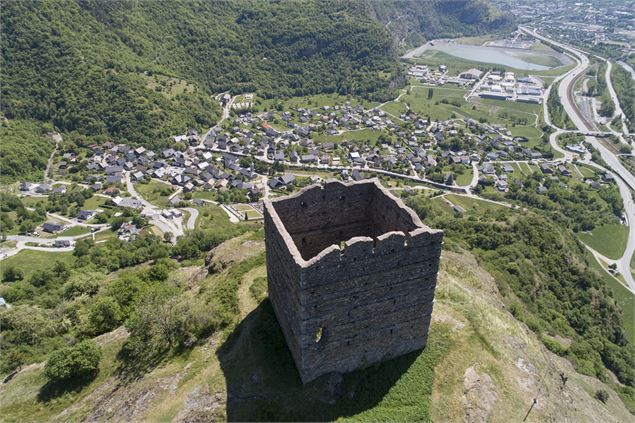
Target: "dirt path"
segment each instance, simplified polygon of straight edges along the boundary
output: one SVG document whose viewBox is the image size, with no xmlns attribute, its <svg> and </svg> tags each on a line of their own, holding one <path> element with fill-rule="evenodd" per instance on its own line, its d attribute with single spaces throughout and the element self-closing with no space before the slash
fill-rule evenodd
<svg viewBox="0 0 635 423">
<path fill-rule="evenodd" d="M 256 278 L 266 276 L 266 270 L 265 266 L 260 266 L 251 270 L 244 275 L 237 292 L 241 319 L 247 316 L 250 312 L 256 308 L 258 304 L 251 294 L 250 288 Z"/>
<path fill-rule="evenodd" d="M 51 134 L 51 138 L 55 141 L 55 146 L 49 157 L 46 168 L 44 174 L 44 181 L 47 182 L 50 180 L 49 175 L 53 160 L 54 156 L 58 150 L 59 144 L 62 140 L 62 136 L 58 133 L 53 133 L 55 134 Z"/>
</svg>

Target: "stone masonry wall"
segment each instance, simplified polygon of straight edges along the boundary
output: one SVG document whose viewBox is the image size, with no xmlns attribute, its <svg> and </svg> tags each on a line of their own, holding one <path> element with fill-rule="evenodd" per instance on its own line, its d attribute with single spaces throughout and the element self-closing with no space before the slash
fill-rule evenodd
<svg viewBox="0 0 635 423">
<path fill-rule="evenodd" d="M 347 372 L 424 347 L 427 339 L 442 243 L 442 232 L 425 227 L 413 212 L 374 181 L 365 181 L 347 185 L 337 182 L 309 187 L 294 195 L 265 204 L 265 225 L 269 295 L 277 317 L 302 379 L 305 383 L 323 374 L 334 372 Z"/>
</svg>

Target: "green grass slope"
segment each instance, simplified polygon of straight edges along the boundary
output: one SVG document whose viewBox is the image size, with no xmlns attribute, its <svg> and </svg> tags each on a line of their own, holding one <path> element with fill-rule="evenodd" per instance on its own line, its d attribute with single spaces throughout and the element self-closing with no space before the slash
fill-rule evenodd
<svg viewBox="0 0 635 423">
<path fill-rule="evenodd" d="M 580 240 L 601 254 L 611 259 L 620 259 L 626 246 L 628 235 L 628 227 L 620 224 L 610 224 L 598 227 L 589 233 L 580 233 L 578 236 Z"/>
<path fill-rule="evenodd" d="M 460 421 L 478 411 L 491 422 L 520 421 L 529 409 L 533 397 L 537 397 L 539 406 L 532 411 L 532 420 L 625 421 L 632 417 L 611 387 L 594 378 L 578 374 L 568 361 L 549 352 L 532 332 L 505 308 L 493 278 L 482 269 L 471 254 L 444 252 L 438 283 L 437 296 L 427 348 L 397 359 L 346 375 L 341 382 L 335 382 L 327 376 L 302 386 L 268 300 L 255 292 L 262 290 L 263 261 L 251 252 L 245 257 L 236 256 L 236 247 L 216 249 L 215 259 L 229 264 L 221 271 L 202 279 L 190 276 L 191 295 L 197 296 L 213 290 L 222 295 L 236 316 L 235 323 L 185 352 L 161 361 L 142 376 L 133 380 L 121 379 L 118 351 L 128 336 L 123 328 L 96 338 L 105 353 L 98 376 L 86 386 L 55 396 L 45 396 L 42 365 L 29 365 L 0 387 L 0 414 L 8 421 L 63 421 L 92 420 L 196 421 L 225 420 L 269 421 L 282 420 L 308 421 L 331 420 L 396 421 Z M 599 388 L 610 392 L 606 405 L 592 397 Z M 566 385 L 561 387 L 560 371 L 568 377 Z"/>
</svg>

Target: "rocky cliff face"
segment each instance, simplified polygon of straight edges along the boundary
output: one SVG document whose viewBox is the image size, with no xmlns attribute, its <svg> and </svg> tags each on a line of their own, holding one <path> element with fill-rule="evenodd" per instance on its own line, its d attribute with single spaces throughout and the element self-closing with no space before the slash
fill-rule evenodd
<svg viewBox="0 0 635 423">
<path fill-rule="evenodd" d="M 511 18 L 503 14 L 487 1 L 481 0 L 433 0 L 429 1 L 407 0 L 368 0 L 369 5 L 376 19 L 384 25 L 391 33 L 397 45 L 402 48 L 418 45 L 429 39 L 478 35 L 484 33 L 494 31 L 511 26 L 512 22 Z"/>
</svg>

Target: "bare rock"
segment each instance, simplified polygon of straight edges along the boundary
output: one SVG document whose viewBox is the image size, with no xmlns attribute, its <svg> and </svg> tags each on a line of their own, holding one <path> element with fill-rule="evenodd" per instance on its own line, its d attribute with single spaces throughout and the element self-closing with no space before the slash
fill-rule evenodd
<svg viewBox="0 0 635 423">
<path fill-rule="evenodd" d="M 476 364 L 466 369 L 464 376 L 464 393 L 463 400 L 465 407 L 465 412 L 464 423 L 479 423 L 489 421 L 493 406 L 497 399 L 497 392 L 496 387 L 491 378 L 488 374 L 484 373 L 479 374 L 477 370 L 478 365 Z"/>
</svg>

